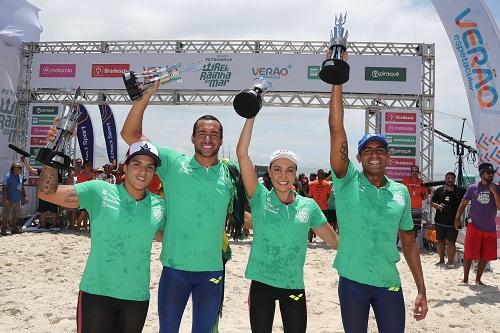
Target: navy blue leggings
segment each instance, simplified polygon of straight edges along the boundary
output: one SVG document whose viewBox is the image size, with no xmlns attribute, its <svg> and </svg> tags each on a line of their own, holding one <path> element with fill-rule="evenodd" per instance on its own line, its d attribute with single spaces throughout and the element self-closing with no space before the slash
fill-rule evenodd
<svg viewBox="0 0 500 333">
<path fill-rule="evenodd" d="M 379 332 L 382 333 L 400 333 L 404 332 L 405 324 L 405 312 L 403 295 L 401 287 L 396 287 L 388 288 L 371 286 L 340 277 L 338 289 L 343 326 L 346 333 L 360 333 L 367 332 L 368 321 L 370 305 L 372 306 L 375 316 Z"/>
<path fill-rule="evenodd" d="M 223 280 L 222 282 L 223 271 L 201 272 L 193 272 L 178 270 L 164 266 L 160 280 L 158 294 L 158 312 L 160 327 L 160 333 L 178 333 L 184 310 L 190 295 L 192 296 L 193 312 L 192 333 L 210 333 L 217 319 L 221 297 Z"/>
</svg>

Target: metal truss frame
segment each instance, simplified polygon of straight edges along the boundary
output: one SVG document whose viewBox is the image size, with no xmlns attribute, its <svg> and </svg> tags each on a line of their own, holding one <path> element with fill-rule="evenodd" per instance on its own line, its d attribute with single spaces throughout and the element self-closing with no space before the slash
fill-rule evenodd
<svg viewBox="0 0 500 333">
<path fill-rule="evenodd" d="M 33 55 L 39 53 L 180 53 L 263 53 L 286 54 L 321 54 L 330 45 L 324 41 L 235 40 L 142 40 L 140 41 L 75 41 L 65 42 L 59 41 L 51 42 L 27 43 L 23 44 L 21 78 L 19 85 L 19 112 L 26 120 L 28 113 L 28 104 L 33 103 L 67 103 L 71 98 L 71 92 L 53 89 L 30 89 L 31 64 Z M 385 95 L 344 93 L 344 108 L 349 109 L 362 109 L 366 110 L 365 129 L 370 132 L 380 131 L 380 109 L 385 108 L 414 108 L 422 112 L 421 141 L 421 169 L 424 180 L 431 180 L 433 172 L 433 150 L 435 75 L 435 53 L 434 44 L 378 42 L 350 42 L 347 47 L 350 54 L 361 55 L 383 55 L 416 56 L 422 57 L 422 95 Z M 149 104 L 156 105 L 231 105 L 236 91 L 209 91 L 159 90 Z M 273 92 L 266 94 L 264 101 L 267 106 L 308 108 L 315 107 L 328 108 L 330 96 L 326 93 L 294 92 Z M 86 104 L 114 104 L 131 105 L 126 90 L 104 89 L 102 90 L 84 90 L 87 100 Z"/>
</svg>

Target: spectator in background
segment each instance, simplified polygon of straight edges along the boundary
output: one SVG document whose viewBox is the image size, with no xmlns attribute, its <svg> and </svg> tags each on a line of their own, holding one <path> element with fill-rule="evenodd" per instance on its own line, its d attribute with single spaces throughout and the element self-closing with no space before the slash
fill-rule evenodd
<svg viewBox="0 0 500 333">
<path fill-rule="evenodd" d="M 76 228 L 76 221 L 80 212 L 81 211 L 77 208 L 62 208 L 67 212 L 68 216 L 67 217 L 69 221 L 68 229 L 72 229 Z M 63 182 L 64 185 L 72 185 L 76 184 L 76 180 L 75 169 L 74 167 L 69 167 L 67 175 Z"/>
<path fill-rule="evenodd" d="M 403 178 L 402 182 L 408 189 L 410 195 L 412 220 L 413 220 L 414 226 L 413 230 L 415 239 L 421 229 L 422 219 L 422 209 L 423 201 L 429 196 L 428 190 L 423 184 L 422 180 L 419 176 L 419 168 L 416 164 L 411 167 L 411 176 Z"/>
<path fill-rule="evenodd" d="M 313 172 L 311 173 L 310 174 L 309 178 L 310 182 L 311 182 L 315 181 L 317 178 L 317 174 Z"/>
<path fill-rule="evenodd" d="M 163 197 L 164 195 L 163 186 L 160 177 L 155 173 L 151 182 L 149 186 L 148 185 L 148 190 L 153 193 L 159 195 Z"/>
<path fill-rule="evenodd" d="M 327 214 L 326 216 L 333 229 L 337 232 L 337 235 L 339 233 L 338 228 L 337 216 L 336 214 L 335 199 L 334 186 L 332 181 L 331 184 L 331 191 L 330 195 L 328 199 L 328 205 Z"/>
<path fill-rule="evenodd" d="M 116 184 L 120 184 L 124 181 L 125 177 L 124 176 L 124 172 L 123 168 L 124 164 L 125 163 L 121 162 L 118 165 L 118 167 L 115 178 L 116 178 Z"/>
<path fill-rule="evenodd" d="M 452 172 L 448 172 L 445 176 L 445 185 L 437 188 L 432 197 L 431 202 L 432 200 L 431 206 L 436 209 L 435 219 L 434 217 L 437 243 L 437 248 L 439 256 L 439 262 L 436 264 L 444 264 L 444 257 L 446 252 L 447 259 L 446 268 L 454 268 L 454 260 L 456 251 L 455 244 L 459 232 L 454 227 L 454 222 L 457 211 L 461 201 L 465 193 L 464 189 L 455 185 L 456 175 Z"/>
<path fill-rule="evenodd" d="M 273 186 L 269 173 L 269 172 L 266 171 L 262 177 L 263 183 L 263 184 L 266 188 L 266 189 L 270 190 L 274 187 Z"/>
<path fill-rule="evenodd" d="M 111 184 L 116 184 L 116 179 L 115 177 L 112 173 L 113 169 L 111 164 L 105 164 L 103 167 L 103 172 L 99 175 L 98 175 L 97 179 L 105 181 Z M 157 194 L 159 194 L 156 192 L 152 192 Z"/>
<path fill-rule="evenodd" d="M 78 158 L 74 160 L 75 177 L 77 177 L 83 170 L 83 162 L 81 158 Z"/>
<path fill-rule="evenodd" d="M 490 163 L 482 163 L 479 167 L 479 173 L 481 180 L 477 183 L 470 186 L 461 202 L 456 215 L 454 225 L 457 231 L 461 226 L 461 217 L 470 201 L 471 205 L 469 212 L 468 223 L 464 245 L 464 261 L 463 263 L 464 275 L 462 282 L 467 283 L 470 269 L 473 260 L 479 259 L 476 275 L 476 285 L 483 285 L 481 278 L 489 260 L 497 260 L 496 224 L 495 220 L 497 212 L 500 208 L 500 186 L 493 183 L 493 178 L 496 171 Z"/>
<path fill-rule="evenodd" d="M 298 178 L 300 179 L 299 183 L 298 190 L 297 192 L 301 195 L 305 197 L 309 197 L 309 180 L 308 178 L 304 176 L 303 178 Z"/>
<path fill-rule="evenodd" d="M 331 193 L 331 187 L 330 182 L 325 180 L 326 176 L 323 169 L 319 169 L 317 172 L 317 179 L 313 181 L 309 184 L 309 196 L 315 200 L 318 205 L 321 209 L 324 215 L 328 218 L 328 200 Z M 315 237 L 314 231 L 310 230 L 309 233 L 309 242 L 312 242 L 313 237 Z"/>
<path fill-rule="evenodd" d="M 0 231 L 1 235 L 7 235 L 7 226 L 10 225 L 11 230 L 11 234 L 21 233 L 18 223 L 21 215 L 21 201 L 27 204 L 28 200 L 26 195 L 21 174 L 22 166 L 20 163 L 12 163 L 9 173 L 5 174 L 3 178 L 2 189 L 2 207 L 3 205 L 2 214 L 1 227 Z"/>
<path fill-rule="evenodd" d="M 40 213 L 39 218 L 39 223 L 38 228 L 43 228 L 47 229 L 50 227 L 47 223 L 47 218 L 51 219 L 50 220 L 50 224 L 51 228 L 57 228 L 57 219 L 58 205 L 46 201 L 42 199 L 38 199 L 38 212 Z"/>
<path fill-rule="evenodd" d="M 95 176 L 92 169 L 92 163 L 89 161 L 84 161 L 83 164 L 83 170 L 77 175 L 77 179 L 76 183 L 79 184 L 88 181 L 92 180 L 96 177 Z M 88 214 L 86 210 L 84 209 L 80 209 L 80 213 L 76 221 L 76 227 L 77 231 L 82 229 L 87 230 L 88 224 Z"/>
</svg>

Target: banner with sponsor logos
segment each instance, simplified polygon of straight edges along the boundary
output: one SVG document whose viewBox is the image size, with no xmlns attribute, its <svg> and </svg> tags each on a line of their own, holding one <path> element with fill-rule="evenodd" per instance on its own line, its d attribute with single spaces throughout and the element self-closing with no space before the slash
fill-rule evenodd
<svg viewBox="0 0 500 333">
<path fill-rule="evenodd" d="M 382 111 L 382 128 L 381 132 L 385 135 L 389 146 L 389 152 L 391 156 L 386 169 L 386 175 L 392 179 L 400 181 L 405 177 L 410 175 L 410 169 L 412 165 L 420 165 L 420 134 L 421 114 L 419 109 L 386 109 Z"/>
<path fill-rule="evenodd" d="M 500 67 L 500 35 L 498 26 L 483 0 L 432 0 L 448 35 L 458 61 L 467 94 L 471 114 L 474 126 L 475 137 L 479 152 L 480 162 L 490 162 L 498 169 L 494 181 L 500 180 L 500 102 L 498 98 L 499 79 L 497 72 Z"/>
<path fill-rule="evenodd" d="M 200 64 L 198 70 L 183 72 L 182 81 L 161 86 L 160 89 L 203 90 L 239 90 L 249 87 L 256 77 L 265 77 L 271 80 L 274 91 L 330 92 L 330 86 L 319 79 L 319 73 L 324 55 L 278 54 L 217 54 L 213 53 L 199 54 L 167 53 L 165 54 L 34 54 L 32 65 L 31 87 L 35 89 L 40 88 L 74 88 L 79 86 L 83 89 L 125 89 L 120 73 L 131 70 L 142 73 L 144 67 L 166 66 L 179 63 L 185 68 Z M 415 56 L 365 56 L 353 55 L 348 58 L 351 67 L 350 80 L 344 87 L 344 92 L 391 94 L 421 94 L 422 58 Z"/>
<path fill-rule="evenodd" d="M 104 105 L 99 105 L 99 107 L 103 129 L 104 137 L 106 145 L 107 153 L 109 162 L 113 166 L 113 170 L 117 168 L 118 144 L 117 133 L 115 121 L 113 113 L 109 105 L 103 104 Z"/>
<path fill-rule="evenodd" d="M 90 161 L 94 166 L 94 133 L 93 128 L 92 121 L 88 112 L 84 105 L 80 104 L 79 107 L 79 113 L 77 131 L 77 137 L 79 145 L 82 158 L 83 161 Z"/>
<path fill-rule="evenodd" d="M 35 159 L 39 149 L 44 147 L 47 143 L 47 138 L 46 138 L 48 130 L 53 125 L 55 117 L 60 117 L 61 111 L 64 108 L 59 104 L 39 104 L 35 103 L 30 105 L 30 117 L 28 127 L 28 141 L 30 157 L 29 162 L 32 167 L 37 168 L 41 168 L 43 165 Z M 28 182 L 29 185 L 36 185 L 38 180 L 38 175 L 29 175 Z"/>
</svg>

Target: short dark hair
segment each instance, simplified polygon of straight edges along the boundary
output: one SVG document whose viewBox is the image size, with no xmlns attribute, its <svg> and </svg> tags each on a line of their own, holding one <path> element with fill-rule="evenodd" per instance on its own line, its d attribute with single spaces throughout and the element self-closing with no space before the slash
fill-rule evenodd
<svg viewBox="0 0 500 333">
<path fill-rule="evenodd" d="M 193 130 L 192 135 L 195 136 L 196 129 L 197 125 L 198 122 L 202 120 L 208 121 L 213 120 L 219 123 L 220 127 L 220 136 L 222 139 L 223 135 L 223 127 L 221 123 L 215 116 L 211 115 L 204 115 L 196 120 L 193 126 Z"/>
<path fill-rule="evenodd" d="M 456 174 L 455 173 L 450 171 L 451 172 L 448 172 L 446 173 L 445 178 L 449 176 L 450 175 L 454 177 L 455 178 L 456 178 Z"/>
</svg>

